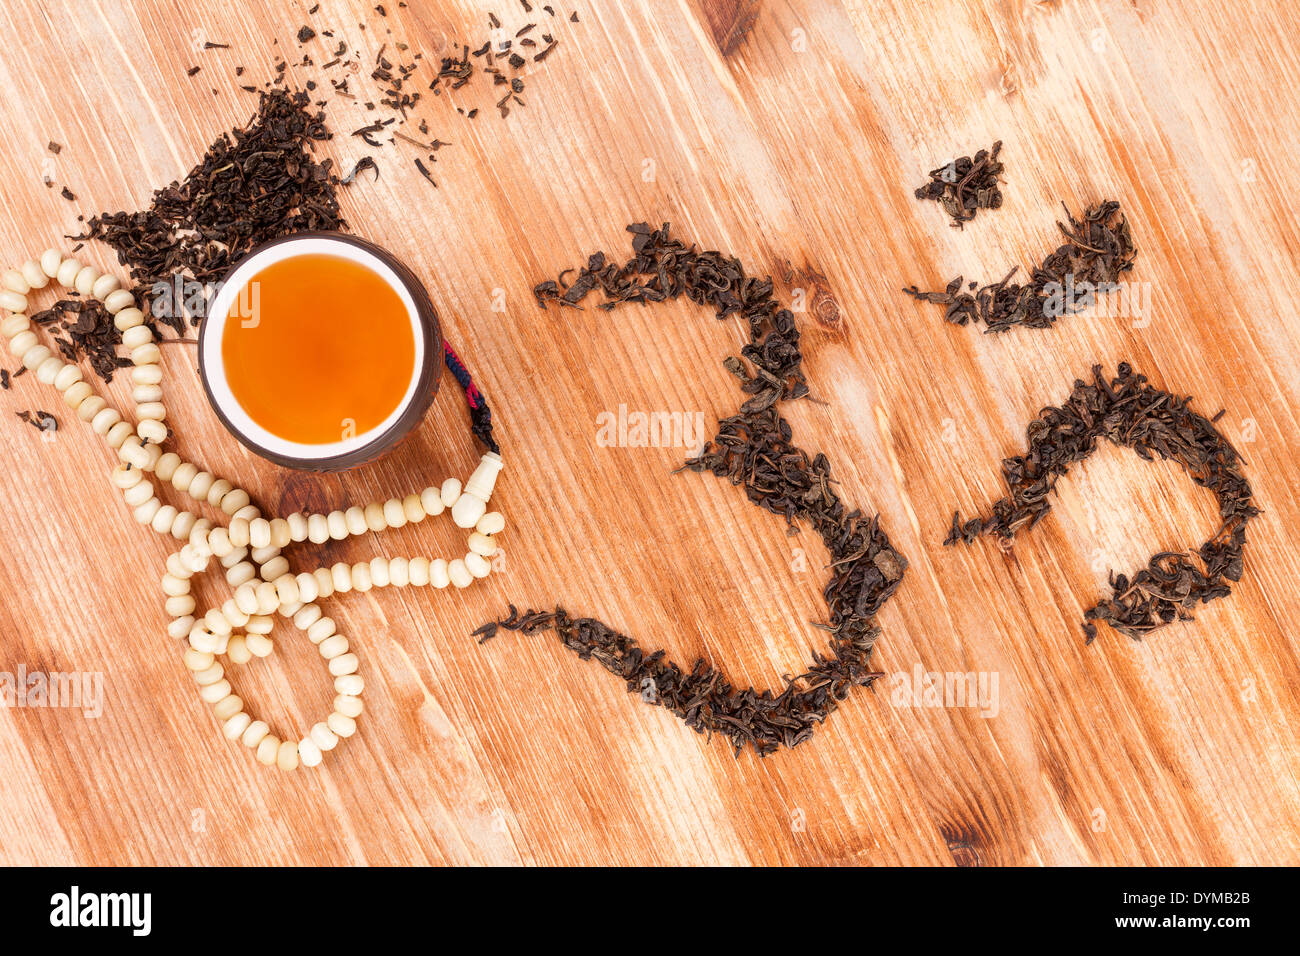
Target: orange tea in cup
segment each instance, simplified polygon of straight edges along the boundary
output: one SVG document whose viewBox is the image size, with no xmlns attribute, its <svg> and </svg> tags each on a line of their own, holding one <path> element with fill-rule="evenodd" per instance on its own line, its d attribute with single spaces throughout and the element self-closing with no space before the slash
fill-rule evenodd
<svg viewBox="0 0 1300 956">
<path fill-rule="evenodd" d="M 201 328 L 200 365 L 215 410 L 241 441 L 264 456 L 296 467 L 321 468 L 347 467 L 375 457 L 402 436 L 393 429 L 415 424 L 407 410 L 417 406 L 416 421 L 431 400 L 441 363 L 441 342 L 428 297 L 406 269 L 381 250 L 353 238 L 325 234 L 296 237 L 267 244 L 236 265 L 213 300 L 213 308 Z"/>
</svg>

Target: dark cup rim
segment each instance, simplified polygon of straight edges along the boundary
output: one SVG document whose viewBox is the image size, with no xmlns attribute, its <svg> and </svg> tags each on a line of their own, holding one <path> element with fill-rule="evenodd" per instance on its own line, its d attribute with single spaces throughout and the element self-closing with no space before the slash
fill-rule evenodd
<svg viewBox="0 0 1300 956">
<path fill-rule="evenodd" d="M 377 459 L 397 445 L 422 421 L 436 394 L 441 378 L 443 343 L 438 316 L 426 289 L 410 269 L 390 252 L 370 241 L 336 231 L 314 230 L 297 232 L 262 243 L 230 265 L 219 282 L 226 284 L 245 261 L 269 248 L 297 240 L 315 238 L 341 242 L 361 248 L 392 269 L 415 304 L 424 339 L 424 356 L 415 391 L 402 414 L 371 441 L 353 450 L 323 458 L 290 456 L 263 446 L 242 432 L 227 416 L 214 395 L 204 357 L 204 343 L 209 324 L 205 321 L 200 324 L 198 336 L 198 363 L 200 378 L 209 404 L 225 428 L 243 445 L 258 456 L 285 467 L 303 471 L 328 472 L 347 470 Z"/>
</svg>

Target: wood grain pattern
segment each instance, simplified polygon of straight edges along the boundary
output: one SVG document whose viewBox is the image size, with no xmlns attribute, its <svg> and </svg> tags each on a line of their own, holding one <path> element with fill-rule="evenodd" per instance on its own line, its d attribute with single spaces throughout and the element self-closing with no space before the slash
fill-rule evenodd
<svg viewBox="0 0 1300 956">
<path fill-rule="evenodd" d="M 1299 17 L 1292 5 L 1128 2 L 737 2 L 623 0 L 579 5 L 581 23 L 560 25 L 561 46 L 529 79 L 528 106 L 499 121 L 484 90 L 455 102 L 486 109 L 471 123 L 434 97 L 416 110 L 445 141 L 431 189 L 399 146 L 378 153 L 383 176 L 342 193 L 353 231 L 393 249 L 426 280 L 446 328 L 493 402 L 508 465 L 497 495 L 508 516 L 505 572 L 465 593 L 373 592 L 328 602 L 362 656 L 368 710 L 358 735 L 314 773 L 271 773 L 221 738 L 165 633 L 158 581 L 167 543 L 133 524 L 108 480 L 110 454 L 73 420 L 46 443 L 11 413 L 54 402 L 29 375 L 2 396 L 7 466 L 0 471 L 0 670 L 102 672 L 104 713 L 0 708 L 0 861 L 8 863 L 544 863 L 1195 864 L 1300 863 L 1300 675 L 1295 628 L 1300 424 L 1300 280 L 1294 212 Z M 806 293 L 805 368 L 819 400 L 788 409 L 799 444 L 831 456 L 847 502 L 877 512 L 912 568 L 881 616 L 880 669 L 996 674 L 998 711 L 898 706 L 886 681 L 850 700 L 805 747 L 761 761 L 699 737 L 545 635 L 475 645 L 468 632 L 512 601 L 594 614 L 687 662 L 696 654 L 727 663 L 737 679 L 770 684 L 818 647 L 824 551 L 708 476 L 671 475 L 682 449 L 602 447 L 595 418 L 618 408 L 729 415 L 738 397 L 720 361 L 745 335 L 686 303 L 616 312 L 539 312 L 528 290 L 596 249 L 626 255 L 625 222 L 657 221 Z M 13 263 L 78 230 L 76 214 L 139 206 L 253 109 L 238 83 L 268 79 L 282 50 L 295 83 L 314 78 L 293 38 L 310 5 L 13 0 L 0 13 L 9 46 L 1 60 L 0 257 Z M 1106 448 L 1064 479 L 1055 513 L 1004 556 L 995 546 L 940 547 L 953 506 L 970 511 L 1000 497 L 999 460 L 1022 449 L 1024 424 L 1092 366 L 1125 360 L 1213 415 L 1244 454 L 1263 515 L 1250 525 L 1245 578 L 1229 598 L 1140 644 L 1107 632 L 1085 648 L 1077 622 L 1112 568 L 1131 572 L 1156 550 L 1199 543 L 1215 525 L 1213 499 L 1172 468 Z M 997 276 L 1050 250 L 1061 200 L 1075 208 L 1104 197 L 1122 201 L 1140 249 L 1134 280 L 1151 284 L 1150 322 L 1091 315 L 997 337 L 949 327 L 898 289 Z M 200 394 L 192 349 L 166 348 L 167 400 L 181 453 L 240 481 L 270 511 L 358 503 L 466 472 L 477 459 L 455 390 L 444 388 L 422 430 L 386 460 L 338 478 L 296 476 L 254 459 L 221 430 Z M 525 22 L 513 1 L 411 4 L 380 19 L 370 2 L 327 0 L 313 19 L 372 55 L 398 39 L 432 59 L 454 38 L 479 39 L 491 8 L 510 26 Z M 929 167 L 1003 138 L 1007 204 L 958 230 L 910 195 Z M 274 724 L 299 727 L 332 693 L 313 648 L 288 629 L 275 658 L 243 669 L 236 686 Z M 447 527 L 432 523 L 290 555 L 296 567 L 387 554 L 441 553 L 458 543 Z M 327 115 L 338 137 L 323 150 L 345 168 L 369 150 L 345 133 L 369 120 L 362 104 L 334 100 Z M 43 167 L 78 196 L 70 203 L 40 183 Z"/>
</svg>

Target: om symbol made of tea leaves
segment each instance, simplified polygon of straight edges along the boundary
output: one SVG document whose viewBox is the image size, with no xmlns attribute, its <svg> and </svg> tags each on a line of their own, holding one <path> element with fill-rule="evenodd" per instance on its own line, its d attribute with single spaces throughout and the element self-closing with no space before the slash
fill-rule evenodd
<svg viewBox="0 0 1300 956">
<path fill-rule="evenodd" d="M 1143 459 L 1152 460 L 1152 454 L 1181 463 L 1196 484 L 1211 489 L 1218 499 L 1222 524 L 1197 552 L 1205 570 L 1196 567 L 1185 552 L 1163 552 L 1153 556 L 1146 567 L 1131 577 L 1110 573 L 1111 595 L 1085 611 L 1083 627 L 1088 644 L 1096 637 L 1096 619 L 1135 639 L 1177 620 L 1191 620 L 1194 605 L 1227 596 L 1242 573 L 1246 523 L 1260 511 L 1252 504 L 1250 486 L 1241 472 L 1241 457 L 1214 425 L 1223 412 L 1209 420 L 1189 409 L 1189 400 L 1152 387 L 1126 363 L 1119 364 L 1117 377 L 1108 382 L 1097 365 L 1092 369 L 1092 383 L 1076 380 L 1072 394 L 1061 407 L 1047 407 L 1028 427 L 1029 451 L 1003 461 L 1003 473 L 1011 494 L 995 503 L 988 518 L 973 518 L 963 523 L 956 511 L 945 544 L 972 543 L 981 532 L 995 534 L 1008 544 L 1019 529 L 1037 524 L 1050 510 L 1048 497 L 1071 463 L 1083 460 L 1095 450 L 1098 437 L 1132 448 Z"/>
<path fill-rule="evenodd" d="M 657 230 L 643 223 L 631 225 L 634 257 L 622 267 L 595 253 L 567 287 L 556 281 L 543 282 L 534 289 L 540 307 L 551 301 L 573 308 L 595 288 L 604 294 L 603 310 L 628 302 L 657 302 L 682 296 L 716 309 L 718 320 L 737 313 L 748 322 L 751 342 L 740 351 L 755 371 L 735 356 L 724 362 L 749 396 L 737 414 L 719 422 L 718 434 L 682 469 L 715 474 L 743 487 L 750 502 L 785 518 L 793 534 L 797 518 L 809 522 L 830 551 L 832 574 L 823 592 L 829 612 L 830 657 L 818 655 L 804 673 L 787 679 L 781 691 L 734 688 L 721 671 L 699 658 L 687 672 L 659 651 L 646 652 L 635 640 L 592 618 L 572 618 L 563 607 L 520 614 L 512 605 L 508 616 L 479 628 L 474 635 L 486 641 L 503 628 L 528 634 L 550 629 L 585 660 L 593 657 L 647 702 L 666 707 L 698 732 L 727 736 L 738 753 L 747 744 L 761 756 L 805 741 L 855 685 L 867 685 L 883 674 L 871 670 L 867 663 L 879 630 L 874 615 L 900 584 L 908 562 L 891 545 L 876 519 L 846 508 L 831 486 L 829 461 L 823 453 L 812 457 L 791 442 L 791 426 L 774 409 L 778 402 L 807 395 L 793 313 L 774 301 L 772 280 L 747 277 L 737 260 L 714 251 L 702 252 L 670 237 L 667 223 Z"/>
</svg>

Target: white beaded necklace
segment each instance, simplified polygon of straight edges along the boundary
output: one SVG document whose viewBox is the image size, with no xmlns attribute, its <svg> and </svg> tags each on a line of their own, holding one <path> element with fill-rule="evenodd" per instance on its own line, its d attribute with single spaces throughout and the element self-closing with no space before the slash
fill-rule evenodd
<svg viewBox="0 0 1300 956">
<path fill-rule="evenodd" d="M 186 543 L 168 558 L 162 580 L 170 636 L 189 640 L 183 659 L 227 737 L 251 748 L 259 762 L 287 770 L 320 764 L 323 753 L 355 733 L 364 684 L 357 655 L 316 602 L 333 594 L 389 586 L 463 587 L 491 573 L 496 535 L 504 529 L 504 516 L 485 510 L 503 462 L 497 453 L 487 452 L 464 486 L 454 477 L 414 495 L 331 512 L 266 519 L 245 491 L 160 447 L 167 439 L 160 350 L 132 294 L 114 277 L 52 249 L 1 276 L 0 308 L 11 313 L 0 325 L 11 351 L 40 382 L 58 388 L 67 403 L 120 457 L 111 477 L 138 522 Z M 275 613 L 292 620 L 318 648 L 335 682 L 334 710 L 299 740 L 272 734 L 266 722 L 253 718 L 232 688 L 219 657 L 237 665 L 273 652 L 272 631 Z M 133 426 L 86 382 L 79 366 L 65 362 L 39 341 L 28 317 L 27 293 L 45 287 L 51 280 L 101 302 L 111 315 L 130 356 L 137 426 Z M 457 527 L 470 530 L 467 555 L 457 559 L 385 558 L 294 574 L 281 551 L 293 542 L 338 540 L 421 521 L 448 510 Z M 212 556 L 219 560 L 234 596 L 201 614 L 191 592 L 191 578 L 207 569 Z M 219 508 L 231 520 L 219 527 L 192 512 L 161 503 L 149 474 L 192 498 Z"/>
</svg>

